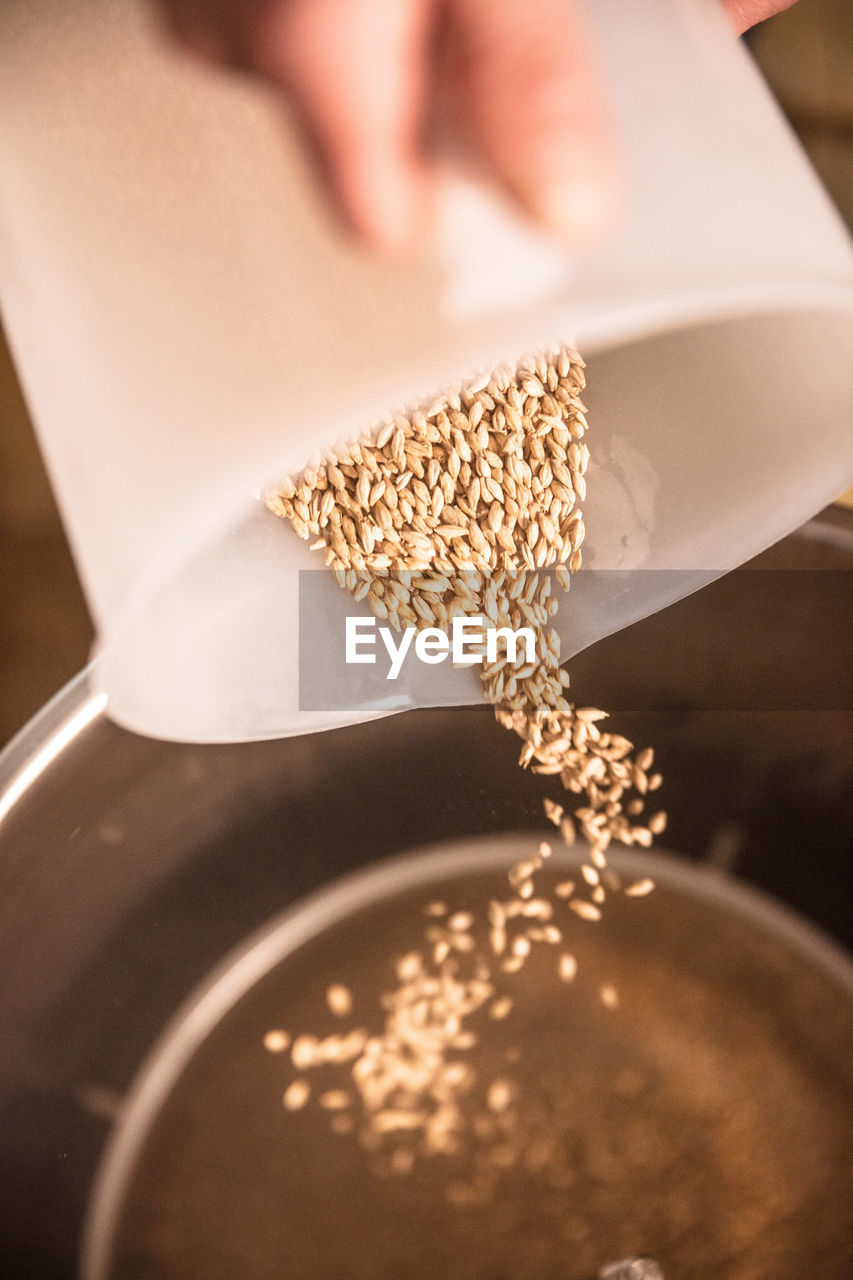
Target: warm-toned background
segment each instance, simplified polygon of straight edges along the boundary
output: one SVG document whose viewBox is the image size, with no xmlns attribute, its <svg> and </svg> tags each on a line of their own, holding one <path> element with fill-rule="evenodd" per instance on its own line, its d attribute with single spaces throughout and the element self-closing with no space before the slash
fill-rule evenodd
<svg viewBox="0 0 853 1280">
<path fill-rule="evenodd" d="M 7 351 L 0 336 L 0 745 L 4 742 L 85 663 L 91 639 L 91 625 Z M 801 0 L 794 8 L 762 25 L 750 37 L 753 51 L 848 224 L 853 226 L 853 4 L 848 0 Z M 853 490 L 847 500 L 853 505 Z"/>
</svg>

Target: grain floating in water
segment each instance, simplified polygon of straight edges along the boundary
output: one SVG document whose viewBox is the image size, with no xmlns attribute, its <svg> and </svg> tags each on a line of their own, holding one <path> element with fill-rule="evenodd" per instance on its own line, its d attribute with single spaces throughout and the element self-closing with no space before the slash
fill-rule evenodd
<svg viewBox="0 0 853 1280">
<path fill-rule="evenodd" d="M 601 985 L 599 992 L 601 1003 L 607 1008 L 612 1010 L 618 1008 L 619 1004 L 619 999 L 618 992 L 615 986 L 609 983 Z"/>
<path fill-rule="evenodd" d="M 324 1092 L 319 1098 L 319 1104 L 323 1109 L 331 1111 L 338 1111 L 343 1110 L 349 1107 L 351 1101 L 347 1092 L 342 1089 L 332 1089 Z"/>
<path fill-rule="evenodd" d="M 649 878 L 644 878 L 624 888 L 625 895 L 629 897 L 641 897 L 646 896 L 653 891 L 655 886 L 653 880 Z"/>
<path fill-rule="evenodd" d="M 268 1052 L 273 1053 L 280 1053 L 286 1050 L 290 1044 L 290 1037 L 285 1031 L 278 1029 L 272 1029 L 266 1033 L 263 1039 L 263 1043 Z"/>
</svg>

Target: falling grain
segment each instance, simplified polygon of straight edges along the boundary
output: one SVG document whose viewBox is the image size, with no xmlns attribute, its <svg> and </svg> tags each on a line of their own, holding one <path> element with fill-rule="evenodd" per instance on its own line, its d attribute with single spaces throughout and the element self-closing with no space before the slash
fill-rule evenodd
<svg viewBox="0 0 853 1280">
<path fill-rule="evenodd" d="M 292 1082 L 285 1092 L 282 1099 L 284 1107 L 288 1110 L 295 1111 L 302 1109 L 308 1101 L 310 1094 L 310 1086 L 306 1080 L 298 1079 Z"/>
<path fill-rule="evenodd" d="M 289 1047 L 291 1040 L 289 1034 L 282 1030 L 278 1029 L 274 1029 L 267 1032 L 263 1039 L 264 1047 L 271 1053 L 277 1054 L 282 1052 Z"/>
<path fill-rule="evenodd" d="M 345 1017 L 350 1014 L 352 1007 L 352 996 L 349 988 L 341 983 L 331 984 L 327 990 L 326 997 L 328 1006 L 332 1013 L 339 1017 Z"/>
<path fill-rule="evenodd" d="M 654 881 L 649 878 L 644 878 L 626 887 L 624 890 L 625 895 L 629 897 L 644 897 L 651 893 L 655 887 Z"/>
<path fill-rule="evenodd" d="M 616 988 L 611 984 L 603 984 L 599 990 L 599 994 L 602 1004 L 607 1008 L 613 1010 L 619 1007 L 619 997 Z"/>
</svg>

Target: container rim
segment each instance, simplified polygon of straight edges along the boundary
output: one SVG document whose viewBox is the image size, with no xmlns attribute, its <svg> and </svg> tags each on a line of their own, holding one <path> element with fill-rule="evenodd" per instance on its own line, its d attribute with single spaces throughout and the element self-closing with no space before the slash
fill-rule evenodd
<svg viewBox="0 0 853 1280">
<path fill-rule="evenodd" d="M 107 702 L 107 695 L 94 689 L 93 672 L 96 663 L 90 663 L 55 694 L 9 741 L 0 751 L 0 831 L 4 821 L 29 789 L 56 758 L 91 724 L 103 713 Z"/>
</svg>

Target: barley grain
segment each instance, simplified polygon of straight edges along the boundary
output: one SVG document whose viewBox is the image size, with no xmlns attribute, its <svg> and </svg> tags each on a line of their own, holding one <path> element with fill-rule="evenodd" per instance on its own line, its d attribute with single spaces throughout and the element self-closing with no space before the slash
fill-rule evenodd
<svg viewBox="0 0 853 1280">
<path fill-rule="evenodd" d="M 513 1002 L 511 997 L 505 996 L 493 1002 L 489 1009 L 489 1015 L 493 1020 L 500 1021 L 506 1018 L 513 1008 Z"/>
<path fill-rule="evenodd" d="M 278 1029 L 274 1029 L 267 1032 L 263 1039 L 264 1046 L 270 1053 L 279 1053 L 285 1050 L 289 1047 L 291 1038 L 286 1032 Z"/>
<path fill-rule="evenodd" d="M 291 1049 L 291 1060 L 296 1070 L 304 1070 L 314 1065 L 317 1060 L 319 1041 L 316 1036 L 308 1034 L 302 1034 L 295 1040 Z"/>
<path fill-rule="evenodd" d="M 327 1003 L 331 1012 L 340 1017 L 346 1017 L 352 1010 L 352 996 L 350 990 L 343 984 L 337 983 L 329 986 L 326 995 Z"/>
<path fill-rule="evenodd" d="M 494 1112 L 503 1112 L 510 1104 L 513 1092 L 510 1084 L 506 1080 L 498 1079 L 490 1084 L 487 1094 L 487 1107 Z"/>
<path fill-rule="evenodd" d="M 631 897 L 641 897 L 646 896 L 653 891 L 655 886 L 653 880 L 649 878 L 644 878 L 626 887 L 624 890 L 625 895 Z"/>
<path fill-rule="evenodd" d="M 619 998 L 617 990 L 613 985 L 608 983 L 601 986 L 599 992 L 600 998 L 603 1005 L 607 1008 L 613 1010 L 619 1006 Z"/>
<path fill-rule="evenodd" d="M 546 817 L 556 826 L 559 826 L 563 818 L 564 811 L 562 806 L 547 798 L 543 802 Z"/>
<path fill-rule="evenodd" d="M 282 1099 L 284 1107 L 291 1111 L 300 1110 L 307 1102 L 310 1095 L 310 1086 L 306 1080 L 298 1079 L 291 1083 L 285 1092 Z"/>
<path fill-rule="evenodd" d="M 596 922 L 601 920 L 601 911 L 596 905 L 581 899 L 571 899 L 568 905 L 579 917 L 585 920 Z"/>
<path fill-rule="evenodd" d="M 351 1100 L 348 1094 L 344 1090 L 338 1089 L 332 1089 L 324 1092 L 319 1098 L 319 1104 L 323 1109 L 333 1111 L 339 1111 L 348 1108 L 351 1104 Z"/>
</svg>

